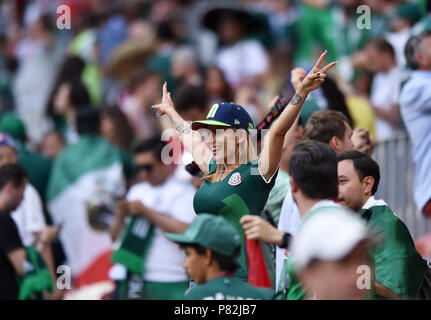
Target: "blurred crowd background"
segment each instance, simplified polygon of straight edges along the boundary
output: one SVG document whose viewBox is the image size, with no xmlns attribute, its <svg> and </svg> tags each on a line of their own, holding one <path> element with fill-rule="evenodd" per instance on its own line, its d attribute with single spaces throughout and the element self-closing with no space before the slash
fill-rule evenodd
<svg viewBox="0 0 431 320">
<path fill-rule="evenodd" d="M 67 216 L 75 212 L 64 212 L 53 217 L 47 204 L 64 189 L 62 177 L 77 175 L 82 165 L 92 157 L 108 162 L 105 156 L 110 149 L 88 146 L 86 151 L 75 149 L 84 133 L 91 132 L 102 136 L 119 155 L 125 180 L 124 186 L 116 188 L 119 198 L 134 181 L 136 172 L 131 151 L 137 143 L 155 136 L 163 130 L 163 126 L 150 107 L 161 101 L 161 85 L 166 80 L 177 109 L 186 120 L 204 119 L 210 106 L 217 101 L 232 101 L 245 107 L 257 124 L 268 113 L 273 96 L 293 94 L 288 75 L 294 66 L 308 69 L 324 49 L 328 50 L 327 63 L 336 60 L 338 64 L 322 87 L 309 95 L 300 118 L 304 123 L 315 110 L 330 109 L 343 112 L 353 125 L 369 131 L 371 138 L 376 144 L 377 159 L 385 173 L 387 158 L 393 155 L 387 145 L 403 143 L 402 150 L 392 156 L 411 162 L 412 153 L 398 105 L 401 86 L 409 78 L 410 70 L 404 54 L 405 45 L 411 36 L 431 28 L 431 1 L 373 0 L 245 0 L 232 1 L 176 0 L 0 0 L 0 131 L 12 137 L 19 153 L 19 161 L 41 199 L 45 223 L 66 226 Z M 387 182 L 387 189 L 397 201 L 400 187 L 412 217 L 416 211 L 412 195 L 412 171 L 405 181 Z M 71 9 L 71 29 L 58 29 L 56 8 L 65 4 Z M 366 28 L 365 11 L 356 12 L 361 4 L 370 8 L 370 28 Z M 421 224 L 422 231 L 412 234 L 419 236 L 427 231 L 427 224 Z M 67 156 L 72 160 L 56 165 L 59 158 Z M 64 260 L 58 252 L 54 250 L 58 265 Z M 184 179 L 191 179 L 187 172 L 180 172 Z M 213 8 L 231 8 L 227 12 Z M 98 110 L 97 116 L 90 111 Z"/>
</svg>

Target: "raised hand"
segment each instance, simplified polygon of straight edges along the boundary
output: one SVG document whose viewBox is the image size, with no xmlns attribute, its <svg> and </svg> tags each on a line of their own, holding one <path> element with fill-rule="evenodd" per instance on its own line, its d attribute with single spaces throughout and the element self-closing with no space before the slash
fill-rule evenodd
<svg viewBox="0 0 431 320">
<path fill-rule="evenodd" d="M 169 114 L 169 112 L 175 110 L 173 102 L 171 98 L 170 92 L 167 91 L 167 85 L 166 80 L 163 85 L 162 94 L 162 100 L 160 104 L 154 105 L 151 107 L 156 110 L 159 117 L 160 116 L 165 114 Z"/>
<path fill-rule="evenodd" d="M 332 62 L 325 66 L 326 67 L 321 68 L 322 63 L 326 56 L 327 52 L 326 49 L 321 55 L 312 69 L 305 77 L 302 82 L 298 84 L 297 93 L 301 95 L 305 95 L 321 86 L 325 80 L 326 76 L 325 72 L 335 66 L 337 62 Z"/>
<path fill-rule="evenodd" d="M 300 87 L 300 86 L 307 75 L 307 73 L 305 69 L 301 68 L 296 68 L 291 71 L 291 82 L 295 90 L 295 91 L 299 89 Z"/>
</svg>

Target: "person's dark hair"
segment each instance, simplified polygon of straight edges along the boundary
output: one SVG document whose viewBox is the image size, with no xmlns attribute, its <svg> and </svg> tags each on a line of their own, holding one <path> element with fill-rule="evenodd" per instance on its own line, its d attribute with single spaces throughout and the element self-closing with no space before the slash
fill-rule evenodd
<svg viewBox="0 0 431 320">
<path fill-rule="evenodd" d="M 226 77 L 222 70 L 217 66 L 216 65 L 212 65 L 208 67 L 207 67 L 205 71 L 205 83 L 207 80 L 208 74 L 210 69 L 216 70 L 219 74 L 223 82 L 224 86 L 222 96 L 220 97 L 222 101 L 233 101 L 234 99 L 234 92 L 227 81 Z"/>
<path fill-rule="evenodd" d="M 88 107 L 84 108 L 78 110 L 76 116 L 76 125 L 77 131 L 79 135 L 88 134 L 99 134 L 100 130 L 100 114 L 99 110 Z"/>
<path fill-rule="evenodd" d="M 374 38 L 367 43 L 366 46 L 371 46 L 376 49 L 379 53 L 389 53 L 395 60 L 395 51 L 393 47 L 386 39 L 382 38 Z"/>
<path fill-rule="evenodd" d="M 366 177 L 370 176 L 374 178 L 374 182 L 371 193 L 373 196 L 377 191 L 380 179 L 380 175 L 379 166 L 376 161 L 369 156 L 365 154 L 358 151 L 352 150 L 354 151 L 347 151 L 337 156 L 338 162 L 345 160 L 352 160 L 355 170 L 358 175 L 360 182 Z"/>
<path fill-rule="evenodd" d="M 407 64 L 412 70 L 416 70 L 420 68 L 420 67 L 416 60 L 415 56 L 417 51 L 420 46 L 423 39 L 429 36 L 431 36 L 431 30 L 427 30 L 420 33 L 409 38 L 409 39 L 406 44 L 404 49 L 404 53 L 406 58 Z"/>
<path fill-rule="evenodd" d="M 164 141 L 162 141 L 160 136 L 155 136 L 153 137 L 148 139 L 137 144 L 134 149 L 133 152 L 135 155 L 141 153 L 147 152 L 151 152 L 153 156 L 161 162 L 162 158 L 161 154 L 163 149 L 166 145 Z"/>
<path fill-rule="evenodd" d="M 46 32 L 52 32 L 54 29 L 54 23 L 53 18 L 51 15 L 45 14 L 41 16 L 40 16 L 38 20 L 38 21 L 41 25 L 43 30 Z"/>
<path fill-rule="evenodd" d="M 238 269 L 238 265 L 234 260 L 233 258 L 222 255 L 210 249 L 212 252 L 214 260 L 217 262 L 221 271 L 233 272 L 237 270 Z M 184 249 L 188 247 L 193 249 L 197 252 L 196 253 L 200 255 L 204 255 L 206 252 L 206 248 L 199 244 L 179 243 L 180 247 Z"/>
<path fill-rule="evenodd" d="M 207 109 L 209 100 L 208 96 L 203 87 L 199 86 L 191 85 L 184 85 L 177 89 L 173 97 L 173 100 L 176 110 L 181 113 L 182 112 L 187 111 L 193 108 L 197 108 L 202 111 L 204 111 Z"/>
<path fill-rule="evenodd" d="M 352 123 L 352 119 L 347 106 L 344 95 L 338 87 L 336 82 L 330 77 L 327 77 L 321 87 L 324 95 L 327 101 L 328 106 L 328 110 L 339 111 L 348 119 L 348 123 Z"/>
<path fill-rule="evenodd" d="M 315 140 L 328 144 L 333 136 L 343 140 L 346 130 L 345 121 L 350 125 L 348 118 L 340 112 L 331 110 L 319 110 L 314 113 L 307 121 L 304 129 L 304 139 Z"/>
<path fill-rule="evenodd" d="M 101 109 L 101 117 L 105 116 L 109 118 L 113 123 L 115 127 L 115 133 L 116 141 L 113 142 L 120 148 L 124 150 L 130 150 L 132 144 L 134 139 L 134 133 L 132 128 L 127 118 L 123 112 L 116 106 L 109 106 Z"/>
<path fill-rule="evenodd" d="M 52 90 L 45 110 L 47 114 L 53 116 L 54 114 L 54 108 L 53 103 L 54 99 L 59 87 L 64 83 L 71 82 L 77 82 L 81 81 L 83 71 L 85 67 L 85 63 L 84 60 L 77 56 L 68 56 L 64 61 L 58 73 Z"/>
<path fill-rule="evenodd" d="M 144 83 L 150 79 L 157 76 L 157 77 L 161 76 L 155 71 L 150 69 L 142 68 L 144 69 L 140 69 L 134 73 L 129 81 L 128 86 L 129 91 L 132 92 L 136 90 L 138 86 Z"/>
<path fill-rule="evenodd" d="M 306 140 L 296 145 L 289 160 L 288 167 L 288 171 L 295 181 L 302 192 L 308 197 L 312 199 L 336 199 L 338 194 L 337 158 L 335 152 L 326 144 L 318 141 Z"/>
<path fill-rule="evenodd" d="M 175 41 L 176 39 L 175 32 L 173 26 L 173 21 L 168 20 L 160 22 L 157 26 L 156 33 L 157 39 L 161 40 L 162 41 Z"/>
<path fill-rule="evenodd" d="M 91 102 L 90 96 L 86 87 L 81 81 L 70 82 L 70 90 L 69 99 L 72 106 L 76 109 L 78 109 L 90 106 Z"/>
<path fill-rule="evenodd" d="M 12 182 L 14 186 L 18 188 L 18 187 L 22 186 L 25 182 L 27 178 L 27 174 L 23 168 L 16 164 L 11 164 L 0 167 L 0 189 L 4 189 L 3 188 L 7 183 Z"/>
</svg>

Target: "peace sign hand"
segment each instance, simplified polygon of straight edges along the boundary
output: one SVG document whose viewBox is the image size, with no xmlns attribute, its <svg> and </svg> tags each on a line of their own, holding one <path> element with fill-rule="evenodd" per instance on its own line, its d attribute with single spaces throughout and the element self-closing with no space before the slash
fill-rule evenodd
<svg viewBox="0 0 431 320">
<path fill-rule="evenodd" d="M 298 86 L 297 93 L 301 95 L 305 95 L 321 86 L 325 80 L 326 76 L 325 72 L 335 66 L 338 62 L 332 62 L 325 66 L 326 67 L 321 68 L 321 65 L 326 56 L 327 52 L 326 49 L 321 55 L 312 69 L 306 76 Z"/>
<path fill-rule="evenodd" d="M 175 110 L 173 102 L 171 98 L 170 92 L 167 91 L 167 85 L 166 80 L 163 85 L 163 91 L 162 100 L 160 104 L 154 105 L 151 107 L 157 111 L 157 115 L 160 116 L 165 114 L 169 114 L 170 112 Z"/>
</svg>

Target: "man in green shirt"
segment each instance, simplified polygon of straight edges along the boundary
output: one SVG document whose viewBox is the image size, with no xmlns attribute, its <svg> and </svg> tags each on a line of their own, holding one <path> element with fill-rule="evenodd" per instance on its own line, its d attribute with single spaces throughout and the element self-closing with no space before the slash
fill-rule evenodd
<svg viewBox="0 0 431 320">
<path fill-rule="evenodd" d="M 259 288 L 256 288 L 234 276 L 233 272 L 239 267 L 234 260 L 239 254 L 241 245 L 240 236 L 230 224 L 222 217 L 211 214 L 201 213 L 195 219 L 184 234 L 165 233 L 167 238 L 181 245 L 186 250 L 186 259 L 184 263 L 184 267 L 190 277 L 194 280 L 197 285 L 191 288 L 186 294 L 185 299 L 190 300 L 238 300 L 263 299 L 267 300 L 272 298 L 273 294 L 272 290 Z"/>
<path fill-rule="evenodd" d="M 382 200 L 377 200 L 373 197 L 377 190 L 380 178 L 379 166 L 371 157 L 356 151 L 348 151 L 338 156 L 339 199 L 341 203 L 356 212 L 372 226 L 381 231 L 383 236 L 383 241 L 371 254 L 375 262 L 376 284 L 375 282 L 377 298 L 387 298 L 391 299 L 404 298 L 416 299 L 423 298 L 426 290 L 424 284 L 429 283 L 423 279 L 430 277 L 426 262 L 415 249 L 414 243 L 409 231 L 403 222 L 396 216 L 388 205 Z"/>
</svg>

